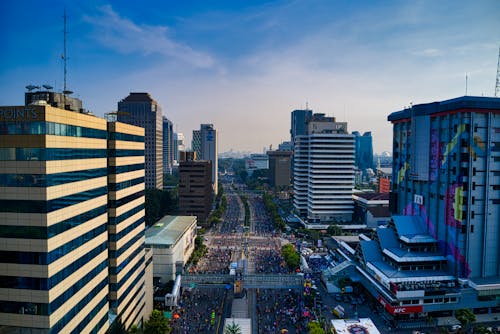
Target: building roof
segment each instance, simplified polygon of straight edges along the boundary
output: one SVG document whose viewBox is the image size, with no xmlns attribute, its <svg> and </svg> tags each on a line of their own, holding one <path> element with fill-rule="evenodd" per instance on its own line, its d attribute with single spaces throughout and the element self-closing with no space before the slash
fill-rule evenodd
<svg viewBox="0 0 500 334">
<path fill-rule="evenodd" d="M 342 334 L 358 333 L 375 334 L 380 334 L 380 332 L 370 318 L 361 318 L 357 319 L 350 319 L 346 320 L 342 319 L 331 320 L 331 323 L 335 330 L 335 333 Z"/>
<path fill-rule="evenodd" d="M 391 215 L 389 208 L 390 207 L 384 206 L 378 206 L 374 207 L 368 207 L 367 209 L 371 214 L 373 217 L 378 218 L 383 218 L 390 217 Z"/>
<path fill-rule="evenodd" d="M 167 246 L 174 245 L 188 229 L 191 225 L 196 224 L 196 216 L 165 216 L 145 231 L 146 241 L 145 239 L 145 244 L 149 246 Z"/>
<path fill-rule="evenodd" d="M 388 116 L 388 121 L 394 121 L 411 118 L 413 116 L 421 116 L 463 109 L 481 110 L 495 110 L 498 112 L 500 109 L 500 98 L 490 97 L 464 96 L 443 101 L 424 104 L 420 104 L 392 113 Z"/>
<path fill-rule="evenodd" d="M 418 216 L 402 216 L 396 215 L 392 217 L 399 239 L 405 242 L 410 243 L 427 243 L 436 242 L 437 240 L 431 236 L 429 234 L 424 228 L 425 224 L 422 217 Z"/>
<path fill-rule="evenodd" d="M 376 200 L 385 200 L 389 201 L 389 193 L 372 193 L 362 192 L 360 193 L 359 193 L 354 194 L 358 197 L 360 197 L 370 201 L 371 200 L 375 201 Z"/>
<path fill-rule="evenodd" d="M 153 99 L 149 93 L 143 92 L 131 92 L 128 96 L 121 101 L 122 102 L 149 102 L 153 104 L 157 104 L 157 102 Z"/>
</svg>

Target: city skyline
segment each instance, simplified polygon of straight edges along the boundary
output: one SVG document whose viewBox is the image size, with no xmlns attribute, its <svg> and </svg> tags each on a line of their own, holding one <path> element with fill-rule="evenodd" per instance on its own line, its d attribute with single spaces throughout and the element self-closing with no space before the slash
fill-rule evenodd
<svg viewBox="0 0 500 334">
<path fill-rule="evenodd" d="M 231 150 L 261 152 L 263 148 L 289 139 L 289 112 L 309 106 L 316 113 L 325 113 L 349 124 L 349 131 L 372 132 L 374 152 L 392 151 L 392 128 L 386 116 L 409 105 L 437 101 L 465 94 L 467 73 L 467 95 L 493 96 L 497 63 L 500 23 L 497 19 L 500 3 L 494 1 L 466 2 L 444 2 L 420 1 L 415 3 L 373 2 L 366 4 L 321 1 L 309 2 L 251 2 L 185 3 L 170 2 L 122 3 L 97 1 L 67 4 L 68 26 L 68 88 L 83 100 L 84 107 L 100 116 L 116 109 L 116 103 L 130 92 L 148 92 L 155 97 L 178 131 L 188 134 L 202 123 L 213 123 L 219 129 L 220 152 Z M 23 86 L 49 84 L 62 90 L 63 72 L 61 57 L 63 50 L 63 1 L 55 1 L 49 5 L 33 1 L 11 2 L 0 3 L 4 33 L 0 37 L 4 50 L 0 67 L 1 105 L 20 105 L 23 100 Z"/>
</svg>

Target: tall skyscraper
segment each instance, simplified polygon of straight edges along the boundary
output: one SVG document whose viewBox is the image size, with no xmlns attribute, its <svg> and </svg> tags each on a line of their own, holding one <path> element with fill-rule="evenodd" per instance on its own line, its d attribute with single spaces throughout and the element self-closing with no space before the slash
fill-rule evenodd
<svg viewBox="0 0 500 334">
<path fill-rule="evenodd" d="M 314 114 L 307 123 L 306 134 L 295 136 L 294 177 L 294 206 L 297 211 L 313 228 L 316 223 L 318 228 L 323 228 L 326 224 L 351 221 L 353 209 L 352 190 L 354 186 L 354 136 L 347 133 L 347 122 L 336 122 L 334 117 L 327 117 L 323 114 Z"/>
<path fill-rule="evenodd" d="M 201 131 L 199 130 L 193 130 L 192 135 L 191 147 L 192 151 L 196 152 L 196 155 L 198 159 L 201 159 L 202 155 L 202 146 Z"/>
<path fill-rule="evenodd" d="M 448 271 L 458 277 L 469 279 L 473 287 L 480 289 L 482 284 L 495 283 L 496 289 L 500 289 L 500 107 L 500 99 L 494 98 L 466 96 L 444 101 L 418 105 L 391 114 L 388 118 L 394 125 L 393 154 L 393 175 L 391 204 L 393 213 L 401 215 L 419 216 L 424 224 L 422 228 L 440 242 L 440 252 L 448 259 Z"/>
<path fill-rule="evenodd" d="M 168 174 L 172 174 L 173 165 L 174 161 L 174 142 L 173 123 L 165 117 L 163 117 L 163 171 Z"/>
<path fill-rule="evenodd" d="M 146 318 L 144 305 L 152 303 L 151 296 L 136 291 L 144 291 L 145 281 L 139 279 L 145 269 L 143 248 L 144 236 L 144 189 L 144 140 L 141 128 L 119 123 L 108 124 L 106 120 L 90 115 L 52 107 L 41 101 L 33 105 L 9 107 L 0 107 L 0 324 L 0 330 L 36 333 L 81 333 L 85 332 L 106 333 L 111 321 L 119 319 L 128 326 Z"/>
<path fill-rule="evenodd" d="M 362 136 L 357 130 L 352 133 L 355 137 L 355 166 L 361 170 L 365 170 L 370 168 L 374 170 L 373 161 L 373 150 L 372 137 L 371 132 L 365 132 Z"/>
<path fill-rule="evenodd" d="M 149 93 L 131 93 L 118 103 L 117 121 L 143 127 L 145 130 L 145 152 L 146 160 L 145 164 L 146 182 L 146 188 L 151 189 L 155 188 L 159 189 L 163 189 L 163 129 L 162 110 L 158 103 L 151 97 Z"/>
<path fill-rule="evenodd" d="M 0 324 L 28 331 L 28 327 L 41 332 L 92 332 L 105 333 L 108 326 L 108 310 L 107 187 L 107 141 L 106 120 L 45 105 L 28 105 L 30 106 L 0 107 L 0 188 L 0 234 L 1 238 L 0 247 Z"/>
<path fill-rule="evenodd" d="M 144 129 L 127 124 L 115 122 L 108 122 L 108 201 L 109 219 L 108 223 L 109 243 L 109 279 L 110 287 L 109 291 L 110 307 L 112 314 L 127 328 L 144 320 L 144 310 L 148 309 L 147 303 L 152 304 L 152 295 L 147 295 L 145 276 L 147 264 L 145 258 L 144 244 L 145 240 L 145 212 Z"/>
<path fill-rule="evenodd" d="M 200 130 L 193 130 L 192 147 L 193 151 L 197 153 L 196 154 L 197 160 L 207 160 L 211 161 L 212 171 L 212 180 L 214 193 L 217 195 L 218 191 L 218 140 L 217 131 L 213 124 L 200 124 Z"/>
</svg>

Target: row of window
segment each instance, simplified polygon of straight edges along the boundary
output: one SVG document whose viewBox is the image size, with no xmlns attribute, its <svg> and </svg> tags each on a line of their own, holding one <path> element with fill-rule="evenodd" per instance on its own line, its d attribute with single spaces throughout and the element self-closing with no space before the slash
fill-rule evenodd
<svg viewBox="0 0 500 334">
<path fill-rule="evenodd" d="M 138 234 L 131 239 L 125 244 L 120 247 L 119 249 L 115 250 L 109 250 L 109 257 L 112 258 L 117 258 L 130 248 L 137 241 L 144 236 L 144 229 L 142 229 Z"/>
<path fill-rule="evenodd" d="M 139 184 L 144 183 L 144 177 L 139 177 L 139 178 L 128 180 L 117 183 L 108 183 L 109 191 L 117 191 L 131 187 Z"/>
<path fill-rule="evenodd" d="M 108 223 L 111 225 L 117 225 L 125 220 L 130 217 L 134 215 L 139 212 L 145 208 L 144 203 L 141 203 L 141 204 L 133 208 L 117 217 L 109 217 L 109 219 Z"/>
<path fill-rule="evenodd" d="M 145 222 L 145 217 L 143 216 L 136 221 L 132 224 L 118 233 L 116 234 L 110 233 L 109 236 L 109 241 L 114 242 L 118 241 L 119 240 L 133 230 L 140 225 Z"/>
<path fill-rule="evenodd" d="M 54 135 L 59 136 L 82 137 L 103 139 L 107 139 L 107 132 L 108 131 L 72 125 L 51 122 L 37 121 L 34 122 L 4 123 L 0 125 L 0 135 Z"/>
<path fill-rule="evenodd" d="M 95 238 L 108 230 L 105 223 L 88 232 L 72 240 L 50 252 L 38 252 L 4 251 L 0 251 L 0 258 L 2 263 L 29 264 L 42 265 L 48 265 L 89 241 Z"/>
<path fill-rule="evenodd" d="M 145 166 L 144 163 L 140 163 L 142 164 L 137 164 L 121 166 L 109 166 L 108 169 L 108 173 L 109 175 L 118 174 L 139 170 L 143 170 Z"/>
<path fill-rule="evenodd" d="M 133 252 L 126 258 L 125 258 L 123 262 L 119 263 L 121 264 L 115 267 L 111 266 L 109 268 L 109 274 L 112 275 L 116 275 L 120 273 L 122 269 L 136 257 L 144 248 L 144 244 L 142 244 Z"/>
<path fill-rule="evenodd" d="M 144 150 L 126 150 L 108 149 L 68 148 L 0 148 L 0 161 L 43 161 L 62 160 L 85 159 L 112 157 L 140 156 L 144 156 Z"/>
<path fill-rule="evenodd" d="M 83 332 L 83 330 L 101 310 L 106 306 L 107 302 L 107 298 L 103 298 L 88 314 L 75 328 L 71 333 L 72 334 L 79 334 Z M 108 313 L 106 312 L 104 316 L 102 318 L 91 331 L 92 334 L 95 333 L 97 334 L 99 330 L 103 327 L 108 320 Z"/>
<path fill-rule="evenodd" d="M 85 265 L 107 249 L 107 243 L 105 242 L 98 246 L 49 278 L 24 277 L 0 276 L 0 288 L 22 289 L 39 290 L 50 290 L 77 270 Z M 101 266 L 107 267 L 107 260 L 100 265 Z"/>
<path fill-rule="evenodd" d="M 116 132 L 109 132 L 108 139 L 111 140 L 131 141 L 136 142 L 144 142 L 144 136 L 128 134 L 124 133 Z"/>
<path fill-rule="evenodd" d="M 108 172 L 107 168 L 98 168 L 94 169 L 68 172 L 51 174 L 0 174 L 0 186 L 9 187 L 48 187 L 95 178 L 106 176 Z"/>
<path fill-rule="evenodd" d="M 146 191 L 140 191 L 136 193 L 135 193 L 120 199 L 116 200 L 109 200 L 108 202 L 109 208 L 117 208 L 134 200 L 143 196 L 144 196 L 145 192 Z"/>
<path fill-rule="evenodd" d="M 117 308 L 117 306 L 121 304 L 125 298 L 127 298 L 130 293 L 132 289 L 137 288 L 139 282 L 144 276 L 145 271 L 140 271 L 139 275 L 134 280 L 129 286 L 121 295 L 118 299 L 119 300 L 112 300 L 110 303 L 112 308 Z M 140 289 L 137 290 L 140 291 Z"/>
<path fill-rule="evenodd" d="M 144 257 L 141 257 L 141 260 L 136 263 L 120 280 L 118 283 L 110 283 L 110 292 L 117 292 L 127 281 L 133 274 L 137 272 L 140 266 L 144 264 Z"/>
<path fill-rule="evenodd" d="M 107 186 L 98 188 L 74 194 L 46 201 L 42 200 L 0 200 L 0 212 L 32 213 L 47 213 L 51 212 L 92 199 L 94 199 L 100 196 L 107 195 Z"/>
</svg>

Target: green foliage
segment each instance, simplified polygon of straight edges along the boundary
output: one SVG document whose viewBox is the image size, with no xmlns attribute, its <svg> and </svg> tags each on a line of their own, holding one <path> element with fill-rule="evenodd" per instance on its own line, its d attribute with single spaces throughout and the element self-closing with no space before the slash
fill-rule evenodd
<svg viewBox="0 0 500 334">
<path fill-rule="evenodd" d="M 205 255 L 207 251 L 207 247 L 203 243 L 203 237 L 199 236 L 198 235 L 195 239 L 195 248 L 188 262 L 194 265 L 198 264 L 199 259 Z"/>
<path fill-rule="evenodd" d="M 250 226 L 250 211 L 248 201 L 246 196 L 244 196 L 240 195 L 240 198 L 243 203 L 244 207 L 245 215 L 244 226 Z"/>
<path fill-rule="evenodd" d="M 278 212 L 278 208 L 274 201 L 272 196 L 264 192 L 263 197 L 263 201 L 266 208 L 270 217 L 274 221 L 276 229 L 283 231 L 285 230 L 286 225 L 284 221 L 282 219 Z"/>
<path fill-rule="evenodd" d="M 339 226 L 335 224 L 331 225 L 327 228 L 327 234 L 331 236 L 338 236 L 342 235 L 342 228 Z"/>
<path fill-rule="evenodd" d="M 258 190 L 265 188 L 268 182 L 268 169 L 259 169 L 261 170 L 257 170 L 253 171 L 252 175 L 248 176 L 248 174 L 244 181 L 249 189 Z"/>
<path fill-rule="evenodd" d="M 177 211 L 178 203 L 178 199 L 175 191 L 163 191 L 156 189 L 147 189 L 145 195 L 145 208 L 146 212 L 145 216 L 146 224 L 147 226 L 151 226 L 164 216 L 166 215 L 175 213 Z"/>
<path fill-rule="evenodd" d="M 115 320 L 110 327 L 108 331 L 109 334 L 126 334 L 127 332 L 124 325 L 119 318 L 116 318 Z"/>
<path fill-rule="evenodd" d="M 325 332 L 318 322 L 312 321 L 314 322 L 309 322 L 307 326 L 309 332 L 307 333 L 312 334 L 325 334 Z"/>
<path fill-rule="evenodd" d="M 476 326 L 474 329 L 474 333 L 477 334 L 493 334 L 495 333 L 491 330 L 481 325 L 480 326 Z"/>
<path fill-rule="evenodd" d="M 241 334 L 242 332 L 240 325 L 235 323 L 234 324 L 234 320 L 231 324 L 226 324 L 225 328 L 224 329 L 224 334 Z"/>
<path fill-rule="evenodd" d="M 130 334 L 140 334 L 143 332 L 137 327 L 138 326 L 134 324 L 134 325 L 131 326 L 128 332 Z"/>
<path fill-rule="evenodd" d="M 147 322 L 145 322 L 144 331 L 145 334 L 167 334 L 171 332 L 171 329 L 169 325 L 168 321 L 163 315 L 161 311 L 157 310 L 153 310 L 152 314 Z"/>
<path fill-rule="evenodd" d="M 465 327 L 472 323 L 476 321 L 476 317 L 470 309 L 460 309 L 456 311 L 455 312 L 455 316 L 458 321 L 460 321 L 461 325 Z"/>
<path fill-rule="evenodd" d="M 300 256 L 298 252 L 297 252 L 292 244 L 287 244 L 282 247 L 282 256 L 290 270 L 294 270 L 299 267 L 300 261 Z"/>
</svg>

